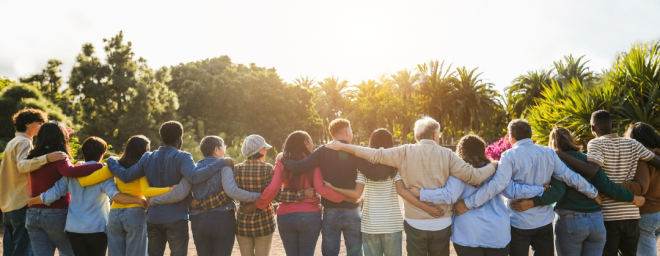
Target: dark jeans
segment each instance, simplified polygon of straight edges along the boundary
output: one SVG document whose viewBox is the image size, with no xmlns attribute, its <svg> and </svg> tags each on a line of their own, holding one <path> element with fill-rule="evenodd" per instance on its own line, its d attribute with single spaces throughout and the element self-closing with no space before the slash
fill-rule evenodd
<svg viewBox="0 0 660 256">
<path fill-rule="evenodd" d="M 3 224 L 5 228 L 3 239 L 3 256 L 32 256 L 33 254 L 29 236 L 26 228 L 25 227 L 26 217 L 28 206 L 23 207 L 23 208 L 7 212 L 2 214 Z"/>
<path fill-rule="evenodd" d="M 334 256 L 339 255 L 341 242 L 341 235 L 344 234 L 344 242 L 347 249 L 346 255 L 351 256 L 355 256 L 362 255 L 361 217 L 361 212 L 358 210 L 326 210 L 324 209 L 322 218 L 322 254 L 325 256 Z"/>
<path fill-rule="evenodd" d="M 321 230 L 321 212 L 295 212 L 277 216 L 277 225 L 284 247 L 287 256 L 313 256 Z"/>
<path fill-rule="evenodd" d="M 535 229 L 519 229 L 511 226 L 511 229 L 510 256 L 525 256 L 529 255 L 529 248 L 531 244 L 534 256 L 554 256 L 554 244 L 553 239 L 554 237 L 552 223 Z"/>
<path fill-rule="evenodd" d="M 164 255 L 165 248 L 168 243 L 171 251 L 171 256 L 186 256 L 188 251 L 189 231 L 188 221 L 183 219 L 171 223 L 161 224 L 147 223 L 148 243 L 148 252 L 149 256 L 160 256 Z"/>
<path fill-rule="evenodd" d="M 236 228 L 235 212 L 233 209 L 229 211 L 223 211 L 205 212 L 195 215 L 190 215 L 191 227 L 194 241 L 198 255 L 221 256 L 230 256 L 232 251 L 235 240 Z"/>
<path fill-rule="evenodd" d="M 469 247 L 458 245 L 460 244 L 453 243 L 456 252 L 458 256 L 505 256 L 509 255 L 509 244 L 504 248 L 493 248 L 473 247 Z"/>
<path fill-rule="evenodd" d="M 406 243 L 407 241 L 406 249 L 409 256 L 417 256 L 436 255 L 449 256 L 449 243 L 452 232 L 451 231 L 451 226 L 439 231 L 427 231 L 416 229 L 411 226 L 404 220 L 404 228 L 406 235 Z"/>
<path fill-rule="evenodd" d="M 604 222 L 606 230 L 606 241 L 603 256 L 612 255 L 632 256 L 637 254 L 637 249 L 640 233 L 638 223 L 638 219 L 627 219 L 629 220 L 607 221 Z"/>
<path fill-rule="evenodd" d="M 107 251 L 108 239 L 106 234 L 102 232 L 96 233 L 75 233 L 66 231 L 66 235 L 70 242 L 75 256 L 105 256 Z"/>
</svg>

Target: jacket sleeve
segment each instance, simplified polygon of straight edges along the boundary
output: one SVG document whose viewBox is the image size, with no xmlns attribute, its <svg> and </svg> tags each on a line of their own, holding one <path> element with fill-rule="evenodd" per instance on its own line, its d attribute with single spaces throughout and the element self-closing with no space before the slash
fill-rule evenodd
<svg viewBox="0 0 660 256">
<path fill-rule="evenodd" d="M 282 187 L 282 178 L 283 166 L 280 161 L 276 163 L 274 170 L 274 174 L 272 180 L 255 203 L 256 207 L 263 210 L 273 201 Z M 238 199 L 242 202 L 243 200 Z M 224 182 L 224 176 L 223 179 Z M 224 188 L 224 183 L 223 186 Z"/>
<path fill-rule="evenodd" d="M 593 180 L 593 184 L 601 193 L 610 198 L 616 201 L 623 202 L 632 202 L 634 198 L 633 192 L 630 191 L 621 186 L 618 185 L 610 180 L 601 168 Z"/>
<path fill-rule="evenodd" d="M 552 151 L 552 155 L 554 158 L 554 164 L 553 177 L 562 181 L 567 185 L 574 188 L 588 197 L 592 199 L 598 195 L 598 190 L 591 184 L 587 181 L 580 175 L 573 171 L 569 169 L 559 157 Z"/>
<path fill-rule="evenodd" d="M 145 165 L 146 161 L 147 163 L 149 155 L 152 153 L 146 152 L 136 164 L 127 169 L 119 164 L 115 157 L 108 158 L 106 162 L 112 174 L 120 180 L 125 183 L 129 183 L 134 181 L 141 177 L 145 176 L 145 171 L 144 173 Z"/>
<path fill-rule="evenodd" d="M 543 195 L 532 198 L 533 203 L 534 201 L 534 206 L 543 206 L 552 204 L 558 201 L 564 194 L 566 190 L 566 184 L 558 179 L 552 178 L 551 180 L 551 184 L 550 188 L 545 191 Z"/>
<path fill-rule="evenodd" d="M 262 195 L 259 193 L 247 191 L 242 189 L 237 186 L 235 178 L 233 174 L 233 170 L 229 167 L 226 166 L 221 169 L 222 182 L 223 186 L 223 190 L 227 195 L 229 197 L 240 201 L 251 202 L 255 202 Z"/>
<path fill-rule="evenodd" d="M 208 165 L 196 165 L 192 157 L 189 153 L 185 153 L 180 155 L 180 168 L 181 174 L 193 184 L 198 184 L 210 178 L 224 166 L 225 166 L 224 159 L 219 159 Z"/>
<path fill-rule="evenodd" d="M 430 202 L 434 204 L 454 204 L 458 201 L 460 196 L 465 188 L 465 183 L 462 181 L 452 176 L 450 176 L 447 182 L 443 188 L 429 189 L 420 188 L 420 201 L 425 202 Z"/>
<path fill-rule="evenodd" d="M 147 178 L 143 176 L 144 177 L 141 177 L 139 181 L 141 190 L 144 197 L 154 197 L 159 196 L 165 194 L 169 192 L 169 187 L 161 187 L 163 188 L 157 187 L 150 187 L 148 183 Z"/>
<path fill-rule="evenodd" d="M 313 177 L 313 185 L 318 194 L 322 196 L 324 198 L 336 203 L 339 203 L 345 200 L 345 196 L 340 194 L 337 192 L 329 188 L 325 187 L 321 171 L 318 167 L 314 170 Z"/>
<path fill-rule="evenodd" d="M 152 206 L 155 205 L 159 205 L 175 203 L 179 202 L 183 200 L 188 196 L 189 196 L 192 188 L 192 184 L 184 177 L 181 180 L 177 188 L 170 192 L 157 196 L 151 198 L 149 202 Z"/>
<path fill-rule="evenodd" d="M 67 158 L 57 162 L 57 169 L 60 174 L 66 177 L 73 178 L 83 177 L 89 175 L 95 171 L 100 169 L 104 166 L 100 163 L 80 165 L 75 166 L 71 164 L 70 160 Z"/>
<path fill-rule="evenodd" d="M 197 209 L 204 210 L 208 210 L 222 206 L 234 201 L 232 199 L 226 195 L 225 191 L 221 191 L 221 192 L 211 195 L 203 199 L 198 201 L 196 205 Z"/>
<path fill-rule="evenodd" d="M 102 189 L 110 200 L 112 200 L 116 195 L 120 193 L 114 181 L 114 179 L 108 179 L 100 183 L 100 185 Z"/>
<path fill-rule="evenodd" d="M 510 159 L 505 156 L 501 160 L 497 171 L 491 180 L 487 182 L 482 186 L 472 195 L 464 200 L 465 203 L 468 209 L 475 209 L 486 203 L 493 198 L 502 192 L 508 186 L 512 176 L 512 164 Z"/>
<path fill-rule="evenodd" d="M 322 146 L 313 152 L 308 156 L 300 160 L 296 160 L 284 158 L 281 159 L 281 162 L 286 170 L 295 174 L 299 174 L 305 172 L 311 171 L 318 167 L 322 164 L 324 147 Z"/>
<path fill-rule="evenodd" d="M 63 196 L 67 195 L 68 191 L 69 178 L 65 177 L 62 177 L 61 179 L 56 182 L 54 186 L 43 193 L 40 196 L 44 205 L 48 206 L 59 199 Z"/>
<path fill-rule="evenodd" d="M 16 148 L 15 161 L 17 164 L 19 174 L 20 173 L 28 173 L 36 170 L 40 168 L 44 165 L 48 163 L 46 155 L 41 156 L 30 159 L 26 159 L 32 147 L 29 141 L 22 141 L 17 144 Z M 6 158 L 10 156 L 5 155 Z"/>
<path fill-rule="evenodd" d="M 100 183 L 106 180 L 114 177 L 106 165 L 104 167 L 98 170 L 87 176 L 77 178 L 81 186 L 88 186 Z"/>
<path fill-rule="evenodd" d="M 632 180 L 619 183 L 619 186 L 623 187 L 631 192 L 635 195 L 640 196 L 644 195 L 648 191 L 650 179 L 650 174 L 649 167 L 647 163 L 643 161 L 638 161 L 637 169 L 635 174 Z"/>
<path fill-rule="evenodd" d="M 450 175 L 455 177 L 463 181 L 468 184 L 473 185 L 477 185 L 481 183 L 485 180 L 490 177 L 495 173 L 496 169 L 493 164 L 489 164 L 485 166 L 480 168 L 476 168 L 466 162 L 455 154 L 450 152 L 448 155 L 449 161 Z M 509 177 L 511 171 L 509 169 Z"/>
<path fill-rule="evenodd" d="M 386 148 L 372 149 L 372 148 L 356 146 L 355 152 L 356 156 L 367 160 L 372 163 L 379 164 L 400 168 L 402 162 L 405 158 L 407 146 L 403 145 L 404 146 L 400 146 L 384 149 Z"/>
<path fill-rule="evenodd" d="M 513 200 L 522 199 L 527 199 L 543 195 L 544 191 L 544 187 L 537 185 L 531 185 L 516 183 L 512 179 L 506 189 L 501 194 L 508 198 Z"/>
</svg>

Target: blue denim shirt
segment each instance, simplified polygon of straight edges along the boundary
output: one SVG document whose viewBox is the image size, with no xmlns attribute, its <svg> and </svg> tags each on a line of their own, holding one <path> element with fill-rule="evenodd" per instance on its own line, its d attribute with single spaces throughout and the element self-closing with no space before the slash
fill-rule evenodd
<svg viewBox="0 0 660 256">
<path fill-rule="evenodd" d="M 253 192 L 246 191 L 239 188 L 238 187 L 234 178 L 232 169 L 229 167 L 223 167 L 220 172 L 217 173 L 207 180 L 198 184 L 192 185 L 193 198 L 199 201 L 207 197 L 221 192 L 224 190 L 227 195 L 233 199 L 236 199 L 240 201 L 251 202 L 256 201 L 261 194 Z M 217 159 L 216 157 L 208 156 L 201 160 L 197 163 L 198 167 L 203 167 L 214 163 Z M 208 210 L 208 212 L 217 211 L 227 211 L 237 208 L 233 202 L 229 205 Z M 192 215 L 196 215 L 206 211 L 198 209 L 190 209 L 189 214 Z"/>
<path fill-rule="evenodd" d="M 503 201 L 502 196 L 498 195 L 481 206 L 471 210 L 459 216 L 454 215 L 453 220 L 451 241 L 460 245 L 470 247 L 503 248 L 509 244 L 511 238 L 510 231 L 510 219 L 508 211 Z M 425 189 L 421 189 L 420 196 L 420 201 L 429 202 L 436 204 L 454 204 L 458 201 L 469 197 L 476 193 L 478 189 L 465 183 L 457 178 L 450 176 L 444 187 L 431 190 Z M 515 192 L 521 198 L 531 198 L 543 194 L 543 186 L 530 186 L 518 184 L 511 182 L 502 194 Z M 483 185 L 493 179 L 493 176 L 484 181 Z"/>
<path fill-rule="evenodd" d="M 133 181 L 145 175 L 149 184 L 151 187 L 169 187 L 179 183 L 183 177 L 195 184 L 205 181 L 220 170 L 224 165 L 224 159 L 219 159 L 212 163 L 202 167 L 198 167 L 189 153 L 182 151 L 170 146 L 164 146 L 153 152 L 148 152 L 144 154 L 138 163 L 127 169 L 123 167 L 113 158 L 109 158 L 107 162 L 108 167 L 114 176 L 118 178 L 123 182 L 128 183 Z M 187 216 L 191 198 L 189 194 L 185 199 L 179 202 L 170 204 L 158 205 L 149 208 L 147 212 L 147 219 L 148 223 L 161 224 L 171 223 Z"/>
<path fill-rule="evenodd" d="M 65 230 L 69 232 L 80 233 L 90 233 L 105 232 L 110 208 L 109 199 L 120 193 L 117 188 L 113 178 L 94 185 L 84 187 L 80 185 L 77 178 L 70 178 L 64 177 L 55 183 L 54 187 L 41 194 L 41 199 L 45 205 L 49 205 L 68 193 L 71 195 L 66 223 Z M 91 164 L 96 163 L 95 161 L 89 161 L 84 164 Z"/>
<path fill-rule="evenodd" d="M 478 189 L 476 193 L 464 200 L 466 205 L 470 209 L 475 209 L 484 204 L 507 188 L 512 181 L 521 184 L 542 186 L 550 183 L 552 177 L 560 180 L 591 198 L 595 198 L 598 193 L 597 189 L 581 176 L 571 170 L 563 163 L 552 149 L 539 145 L 535 145 L 531 139 L 523 139 L 515 143 L 512 148 L 503 153 L 497 171 L 491 180 Z M 511 218 L 511 226 L 521 229 L 533 229 L 544 226 L 552 222 L 555 216 L 551 205 L 550 206 L 535 207 L 523 212 L 518 212 L 509 208 L 509 214 Z M 509 199 L 515 199 L 515 195 L 504 195 Z"/>
</svg>

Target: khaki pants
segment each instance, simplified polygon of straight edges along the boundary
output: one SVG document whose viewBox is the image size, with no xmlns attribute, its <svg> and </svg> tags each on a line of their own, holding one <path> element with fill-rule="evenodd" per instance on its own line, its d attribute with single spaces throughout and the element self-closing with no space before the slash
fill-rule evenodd
<svg viewBox="0 0 660 256">
<path fill-rule="evenodd" d="M 237 240 L 240 250 L 241 256 L 268 256 L 270 253 L 271 245 L 273 237 L 273 233 L 269 235 L 260 237 L 252 237 L 236 236 Z"/>
</svg>

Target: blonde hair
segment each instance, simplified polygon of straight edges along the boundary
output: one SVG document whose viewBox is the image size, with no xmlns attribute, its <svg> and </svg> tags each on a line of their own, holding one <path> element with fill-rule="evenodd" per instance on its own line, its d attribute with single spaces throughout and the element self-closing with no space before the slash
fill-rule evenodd
<svg viewBox="0 0 660 256">
<path fill-rule="evenodd" d="M 559 126 L 554 126 L 549 136 L 549 141 L 548 146 L 554 150 L 567 151 L 576 151 L 580 152 L 582 149 L 582 147 L 575 144 L 574 139 L 569 130 L 563 127 Z"/>
</svg>

